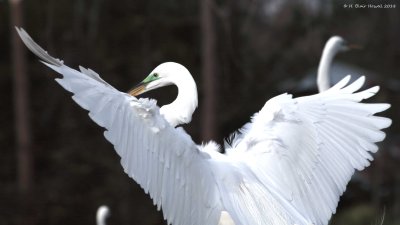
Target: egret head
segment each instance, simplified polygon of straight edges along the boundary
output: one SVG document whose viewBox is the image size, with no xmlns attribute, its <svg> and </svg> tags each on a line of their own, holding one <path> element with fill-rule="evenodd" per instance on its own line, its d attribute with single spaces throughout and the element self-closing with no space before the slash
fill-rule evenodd
<svg viewBox="0 0 400 225">
<path fill-rule="evenodd" d="M 350 44 L 345 40 L 342 37 L 338 36 L 334 36 L 328 40 L 327 46 L 330 46 L 330 48 L 336 50 L 337 52 L 341 52 L 346 51 L 352 49 L 361 49 L 361 46 L 354 44 Z"/>
<path fill-rule="evenodd" d="M 338 52 L 340 52 L 349 50 L 349 46 L 346 40 L 339 36 L 333 36 L 335 37 L 331 37 L 326 45 L 329 46 L 330 46 L 335 49 L 337 49 Z"/>
<path fill-rule="evenodd" d="M 154 69 L 145 79 L 129 91 L 129 94 L 136 96 L 146 92 L 152 90 L 165 86 L 171 85 L 173 84 L 177 84 L 177 82 L 185 80 L 185 77 L 189 76 L 191 78 L 189 71 L 185 67 L 180 64 L 172 62 L 167 62 L 161 64 Z"/>
<path fill-rule="evenodd" d="M 188 123 L 191 121 L 192 115 L 198 104 L 197 93 L 197 88 L 194 80 L 189 71 L 183 66 L 177 63 L 171 62 L 167 62 L 161 64 L 154 69 L 144 80 L 129 91 L 129 95 L 136 96 L 154 89 L 173 84 L 177 86 L 178 90 L 178 96 L 173 102 L 160 108 L 160 112 L 171 126 L 175 127 L 178 125 Z"/>
</svg>

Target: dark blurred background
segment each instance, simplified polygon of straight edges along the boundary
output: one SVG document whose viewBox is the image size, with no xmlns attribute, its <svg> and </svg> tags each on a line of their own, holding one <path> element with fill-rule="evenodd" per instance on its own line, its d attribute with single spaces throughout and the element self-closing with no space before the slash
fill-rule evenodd
<svg viewBox="0 0 400 225">
<path fill-rule="evenodd" d="M 381 92 L 370 101 L 391 103 L 393 107 L 383 114 L 394 120 L 371 166 L 364 171 L 356 173 L 349 185 L 330 224 L 337 225 L 355 225 L 378 224 L 385 213 L 385 225 L 400 224 L 400 144 L 399 125 L 396 120 L 399 116 L 400 66 L 400 1 L 269 0 L 154 0 L 140 1 L 118 0 L 38 0 L 34 1 L 0 0 L 0 83 L 1 87 L 0 174 L 0 224 L 74 224 L 95 224 L 95 214 L 98 207 L 104 203 L 111 208 L 112 215 L 108 221 L 112 225 L 145 225 L 166 224 L 148 197 L 135 182 L 124 173 L 113 147 L 103 137 L 103 130 L 92 122 L 85 111 L 72 101 L 69 94 L 52 80 L 58 75 L 44 66 L 16 40 L 14 25 L 23 26 L 41 46 L 73 67 L 80 65 L 94 69 L 107 81 L 120 90 L 127 90 L 140 81 L 160 62 L 175 61 L 187 66 L 199 86 L 199 110 L 194 114 L 192 123 L 184 127 L 197 143 L 214 139 L 219 143 L 227 136 L 248 121 L 251 115 L 260 109 L 268 99 L 285 91 L 298 96 L 316 93 L 316 70 L 325 42 L 333 35 L 340 35 L 350 42 L 363 46 L 362 50 L 348 51 L 337 56 L 332 71 L 336 78 L 348 74 L 367 76 L 367 86 L 381 85 Z M 145 95 L 157 99 L 160 105 L 170 102 L 176 97 L 176 87 L 167 87 Z M 395 3 L 396 9 L 356 9 L 354 5 L 363 3 Z M 348 4 L 353 4 L 353 9 L 345 8 Z"/>
</svg>

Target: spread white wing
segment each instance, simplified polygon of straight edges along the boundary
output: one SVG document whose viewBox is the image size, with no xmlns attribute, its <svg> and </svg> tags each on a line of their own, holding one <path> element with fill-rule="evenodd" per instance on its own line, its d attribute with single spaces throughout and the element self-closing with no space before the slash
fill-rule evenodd
<svg viewBox="0 0 400 225">
<path fill-rule="evenodd" d="M 107 140 L 111 142 L 121 158 L 121 163 L 126 173 L 136 181 L 152 198 L 159 210 L 162 205 L 164 217 L 170 223 L 178 225 L 194 225 L 217 224 L 219 219 L 222 208 L 216 184 L 208 162 L 210 157 L 207 153 L 200 151 L 188 135 L 181 129 L 172 128 L 159 113 L 159 109 L 154 100 L 138 99 L 125 93 L 120 92 L 101 79 L 94 71 L 82 68 L 80 72 L 65 66 L 63 62 L 50 56 L 39 46 L 35 43 L 23 29 L 17 29 L 20 36 L 29 49 L 43 60 L 46 65 L 63 75 L 63 79 L 56 79 L 58 83 L 73 94 L 72 98 L 82 107 L 89 111 L 89 116 L 98 124 L 106 129 L 104 134 Z"/>
<path fill-rule="evenodd" d="M 364 77 L 345 87 L 351 76 L 347 77 L 327 91 L 315 95 L 293 99 L 291 95 L 283 94 L 269 100 L 258 114 L 254 115 L 251 123 L 247 124 L 236 134 L 231 147 L 227 149 L 228 156 L 241 159 L 244 163 L 248 165 L 263 185 L 278 196 L 280 202 L 293 207 L 294 212 L 300 213 L 310 224 L 325 225 L 335 211 L 340 197 L 355 170 L 361 170 L 368 166 L 373 158 L 370 153 L 375 153 L 378 149 L 375 143 L 383 140 L 386 134 L 380 130 L 389 126 L 392 120 L 372 115 L 390 108 L 390 104 L 374 104 L 360 103 L 361 100 L 366 99 L 376 94 L 379 88 L 375 87 L 356 93 L 364 83 Z"/>
</svg>

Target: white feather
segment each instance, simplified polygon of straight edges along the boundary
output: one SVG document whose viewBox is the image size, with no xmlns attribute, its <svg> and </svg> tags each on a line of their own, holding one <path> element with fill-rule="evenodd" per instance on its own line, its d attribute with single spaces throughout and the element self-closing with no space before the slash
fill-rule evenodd
<svg viewBox="0 0 400 225">
<path fill-rule="evenodd" d="M 390 126 L 392 120 L 372 115 L 388 108 L 389 104 L 372 104 L 358 103 L 362 100 L 371 97 L 377 92 L 377 88 L 372 88 L 355 94 L 366 80 L 362 77 L 348 86 L 344 86 L 350 78 L 346 77 L 331 89 L 316 95 L 292 99 L 290 95 L 282 95 L 268 101 L 261 111 L 255 115 L 251 125 L 247 125 L 246 133 L 242 135 L 236 148 L 230 150 L 229 154 L 233 157 L 242 159 L 251 169 L 265 186 L 272 188 L 282 197 L 280 200 L 291 205 L 306 218 L 315 224 L 327 224 L 330 217 L 335 211 L 340 196 L 344 191 L 355 169 L 361 170 L 368 166 L 372 158 L 371 153 L 378 151 L 375 143 L 383 140 L 386 134 L 379 130 Z"/>
</svg>

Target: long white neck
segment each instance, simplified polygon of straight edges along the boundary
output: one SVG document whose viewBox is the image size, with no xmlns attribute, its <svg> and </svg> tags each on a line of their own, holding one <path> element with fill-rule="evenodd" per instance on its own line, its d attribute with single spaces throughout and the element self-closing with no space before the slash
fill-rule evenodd
<svg viewBox="0 0 400 225">
<path fill-rule="evenodd" d="M 176 99 L 172 103 L 165 105 L 161 107 L 160 112 L 165 118 L 171 126 L 175 127 L 181 124 L 185 124 L 191 122 L 192 115 L 198 104 L 197 89 L 196 85 L 192 77 L 188 71 L 176 78 L 178 79 L 170 81 L 177 86 L 178 90 L 178 95 Z"/>
<path fill-rule="evenodd" d="M 318 69 L 317 82 L 317 84 L 319 92 L 325 91 L 326 90 L 330 88 L 330 78 L 329 73 L 334 56 L 337 54 L 340 49 L 339 43 L 334 39 L 330 39 L 325 46 L 323 52 Z"/>
</svg>

